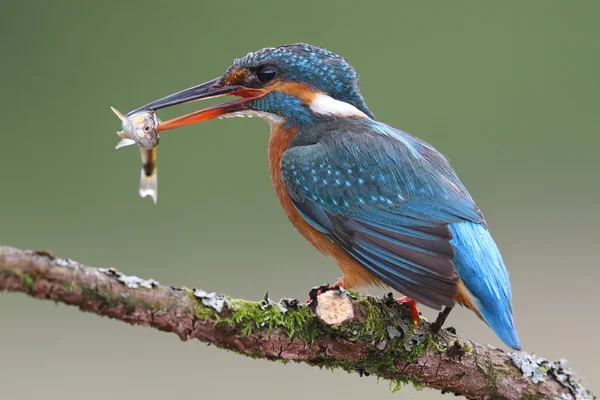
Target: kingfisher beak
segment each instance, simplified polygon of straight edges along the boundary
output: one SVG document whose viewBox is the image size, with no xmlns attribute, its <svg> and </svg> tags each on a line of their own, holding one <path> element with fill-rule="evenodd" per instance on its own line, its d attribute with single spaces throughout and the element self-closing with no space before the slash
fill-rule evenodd
<svg viewBox="0 0 600 400">
<path fill-rule="evenodd" d="M 172 106 L 200 100 L 223 96 L 237 96 L 242 98 L 240 99 L 213 106 L 160 123 L 156 131 L 160 132 L 212 119 L 229 113 L 241 111 L 248 109 L 247 103 L 252 100 L 259 98 L 265 95 L 266 91 L 259 89 L 248 88 L 241 86 L 236 86 L 223 85 L 220 77 L 205 83 L 192 87 L 157 100 L 129 113 L 130 115 L 140 111 L 149 110 L 153 111 Z"/>
</svg>

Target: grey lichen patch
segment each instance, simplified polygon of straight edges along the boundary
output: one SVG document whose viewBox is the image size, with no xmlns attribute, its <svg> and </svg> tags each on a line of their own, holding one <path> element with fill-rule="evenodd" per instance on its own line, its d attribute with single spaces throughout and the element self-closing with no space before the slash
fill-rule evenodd
<svg viewBox="0 0 600 400">
<path fill-rule="evenodd" d="M 390 338 L 390 339 L 394 339 L 398 337 L 402 337 L 402 332 L 399 331 L 396 327 L 392 325 L 388 325 L 386 328 L 387 331 Z"/>
<path fill-rule="evenodd" d="M 413 350 L 414 349 L 418 348 L 424 344 L 426 340 L 426 336 L 422 333 L 420 333 L 412 332 L 410 336 L 407 340 L 404 341 L 404 347 L 408 352 L 412 352 Z"/>
<path fill-rule="evenodd" d="M 57 265 L 61 267 L 71 267 L 69 268 L 77 269 L 79 265 L 80 264 L 68 258 L 67 259 L 59 258 L 55 258 L 53 262 Z"/>
<path fill-rule="evenodd" d="M 286 310 L 291 309 L 297 309 L 300 305 L 299 300 L 290 298 L 284 297 L 278 302 L 278 306 L 282 309 L 282 313 L 284 308 Z"/>
<path fill-rule="evenodd" d="M 548 370 L 548 374 L 552 374 L 558 382 L 559 382 L 564 386 L 569 388 L 573 396 L 563 396 L 563 399 L 568 400 L 574 399 L 575 400 L 587 400 L 596 398 L 594 394 L 584 388 L 579 380 L 573 376 L 571 369 L 567 367 L 567 360 L 562 359 L 557 362 L 550 363 L 550 369 Z"/>
<path fill-rule="evenodd" d="M 286 313 L 288 310 L 288 308 L 294 309 L 298 308 L 299 303 L 297 299 L 284 298 L 280 299 L 280 301 L 276 303 L 270 298 L 267 291 L 263 299 L 260 303 L 261 310 L 265 310 L 276 305 L 282 313 Z"/>
<path fill-rule="evenodd" d="M 147 289 L 151 289 L 156 288 L 159 284 L 159 282 L 153 279 L 145 280 L 136 276 L 128 276 L 118 271 L 114 268 L 98 268 L 100 272 L 110 276 L 113 276 L 117 277 L 117 280 L 124 284 L 129 288 L 136 289 L 140 287 Z"/>
<path fill-rule="evenodd" d="M 140 278 L 136 276 L 127 276 L 122 274 L 118 277 L 118 281 L 124 283 L 128 287 L 133 289 L 137 289 L 139 287 L 150 289 L 157 287 L 159 283 L 153 279 L 145 280 Z"/>
<path fill-rule="evenodd" d="M 521 370 L 524 378 L 531 378 L 532 383 L 540 383 L 545 381 L 545 377 L 550 363 L 545 359 L 536 357 L 535 355 L 524 352 L 514 353 L 507 353 L 515 366 Z"/>
<path fill-rule="evenodd" d="M 193 294 L 196 298 L 200 300 L 204 305 L 213 309 L 218 313 L 222 312 L 223 308 L 225 305 L 229 306 L 229 302 L 228 298 L 224 295 L 217 295 L 215 292 L 209 293 L 201 289 L 194 289 Z"/>
<path fill-rule="evenodd" d="M 218 315 L 214 309 L 210 307 L 204 305 L 201 300 L 194 295 L 195 290 L 190 289 L 185 287 L 181 289 L 183 289 L 191 300 L 193 304 L 194 315 L 196 319 L 204 321 L 211 319 L 219 318 Z"/>
<path fill-rule="evenodd" d="M 540 383 L 545 381 L 547 376 L 553 376 L 562 385 L 570 390 L 570 394 L 563 394 L 559 400 L 583 400 L 594 399 L 595 395 L 584 388 L 581 384 L 579 380 L 574 377 L 572 371 L 567 366 L 567 360 L 563 359 L 556 362 L 551 362 L 534 354 L 530 354 L 525 352 L 513 353 L 507 353 L 515 366 L 520 369 L 524 378 L 531 378 L 532 383 Z"/>
</svg>

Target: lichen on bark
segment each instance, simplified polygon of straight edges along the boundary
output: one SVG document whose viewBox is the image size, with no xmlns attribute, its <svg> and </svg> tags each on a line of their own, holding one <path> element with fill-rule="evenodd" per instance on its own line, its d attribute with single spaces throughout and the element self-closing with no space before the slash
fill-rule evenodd
<svg viewBox="0 0 600 400">
<path fill-rule="evenodd" d="M 429 323 L 423 322 L 416 328 L 407 309 L 388 297 L 381 299 L 349 293 L 337 297 L 319 295 L 319 290 L 313 291 L 316 301 L 339 300 L 347 295 L 340 310 L 324 307 L 328 315 L 318 315 L 319 307 L 309 306 L 287 298 L 275 303 L 266 296 L 260 303 L 240 300 L 203 291 L 159 285 L 156 281 L 127 276 L 113 269 L 97 269 L 66 259 L 57 258 L 45 251 L 35 252 L 0 246 L 0 290 L 25 293 L 35 298 L 52 300 L 76 306 L 85 311 L 135 324 L 175 333 L 182 340 L 196 339 L 252 357 L 288 362 L 295 361 L 330 369 L 337 368 L 362 375 L 374 375 L 391 381 L 391 389 L 396 389 L 407 383 L 459 394 L 471 399 L 594 399 L 594 395 L 585 389 L 563 361 L 552 363 L 534 357 L 538 370 L 522 352 L 516 355 L 488 346 L 482 346 L 444 330 L 432 336 Z M 336 315 L 343 309 L 347 310 L 344 315 Z M 330 324 L 323 321 L 344 321 Z"/>
</svg>

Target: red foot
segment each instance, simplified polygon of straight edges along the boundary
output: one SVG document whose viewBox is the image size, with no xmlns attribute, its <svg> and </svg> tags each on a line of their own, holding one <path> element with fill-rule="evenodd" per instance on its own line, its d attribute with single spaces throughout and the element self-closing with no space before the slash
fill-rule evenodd
<svg viewBox="0 0 600 400">
<path fill-rule="evenodd" d="M 406 296 L 399 298 L 395 300 L 399 304 L 406 304 L 409 309 L 411 313 L 411 316 L 416 326 L 420 326 L 420 314 L 417 307 L 417 302 L 407 296 Z"/>
</svg>

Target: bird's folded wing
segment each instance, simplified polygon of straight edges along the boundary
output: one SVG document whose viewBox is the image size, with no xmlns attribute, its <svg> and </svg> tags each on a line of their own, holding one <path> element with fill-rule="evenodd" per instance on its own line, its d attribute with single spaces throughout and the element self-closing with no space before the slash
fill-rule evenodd
<svg viewBox="0 0 600 400">
<path fill-rule="evenodd" d="M 442 156 L 429 147 L 422 149 L 422 154 L 417 153 L 419 142 L 408 148 L 402 142 L 386 137 L 340 133 L 325 138 L 313 145 L 292 147 L 284 153 L 281 163 L 283 181 L 297 210 L 306 221 L 342 248 L 369 271 L 395 289 L 419 302 L 434 308 L 453 305 L 457 289 L 458 275 L 453 263 L 454 254 L 448 224 L 461 222 L 466 220 L 483 222 L 483 217 Z"/>
</svg>

